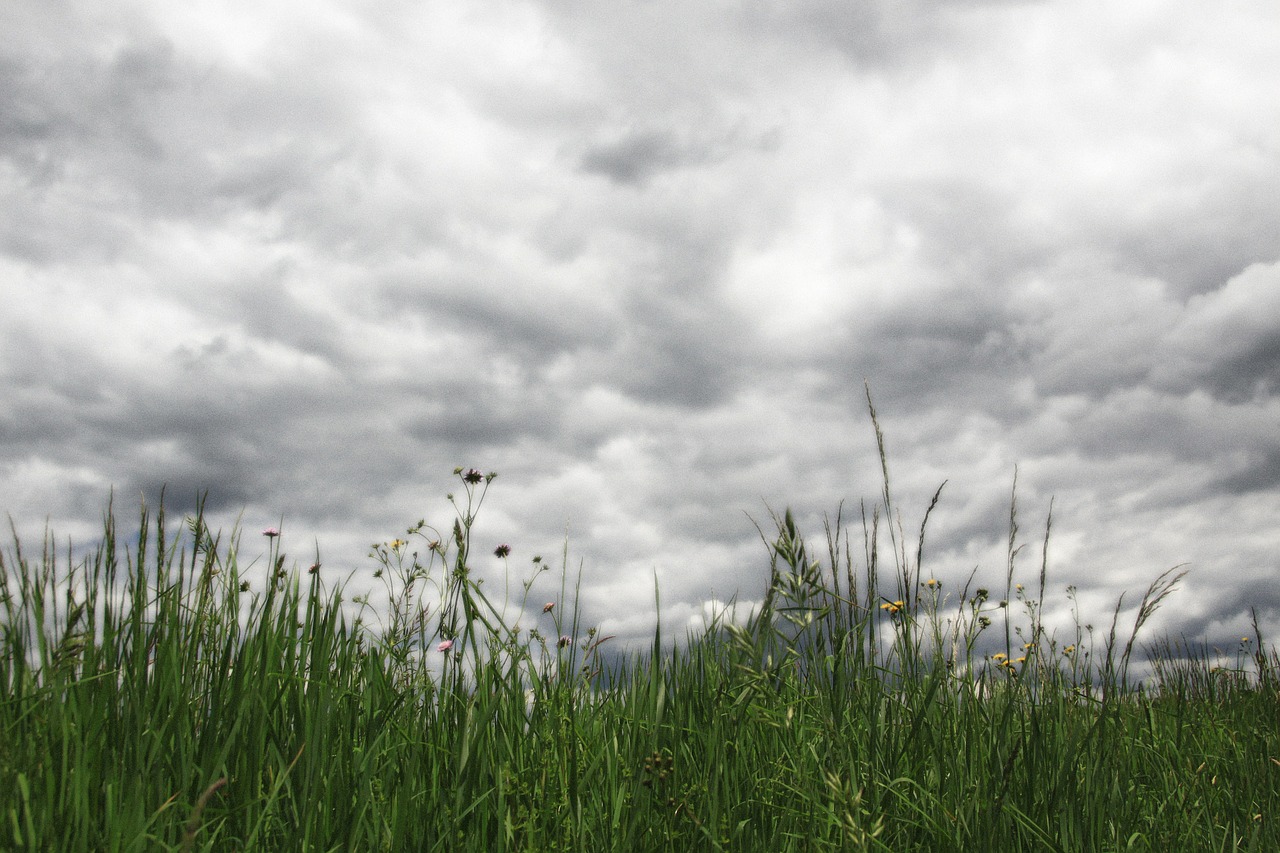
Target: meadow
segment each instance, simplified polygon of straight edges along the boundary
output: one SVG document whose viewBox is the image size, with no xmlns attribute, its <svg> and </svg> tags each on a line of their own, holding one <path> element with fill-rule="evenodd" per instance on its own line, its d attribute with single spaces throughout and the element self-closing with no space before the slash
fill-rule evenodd
<svg viewBox="0 0 1280 853">
<path fill-rule="evenodd" d="M 101 543 L 83 558 L 60 552 L 49 534 L 33 554 L 15 540 L 1 556 L 0 849 L 64 851 L 961 851 L 1280 850 L 1280 658 L 1257 631 L 1222 657 L 1190 641 L 1142 642 L 1138 633 L 1182 577 L 1174 569 L 1155 579 L 1133 607 L 1117 607 L 1061 636 L 1043 625 L 1051 521 L 1038 549 L 1022 543 L 1015 499 L 1010 509 L 1006 581 L 1000 589 L 943 587 L 924 561 L 926 521 L 908 537 L 892 499 L 886 464 L 883 493 L 852 522 L 838 512 L 811 545 L 787 511 L 762 530 L 764 598 L 747 620 L 721 620 L 672 644 L 659 626 L 648 649 L 611 651 L 608 638 L 578 621 L 572 582 L 555 602 L 529 601 L 542 561 L 528 567 L 521 602 L 499 600 L 471 573 L 471 536 L 494 475 L 459 468 L 454 520 L 439 530 L 423 521 L 371 550 L 385 602 L 348 594 L 323 565 L 290 565 L 276 530 L 264 530 L 268 564 L 240 565 L 241 531 L 214 533 L 198 510 L 176 523 L 144 506 L 126 536 L 108 508 Z"/>
</svg>

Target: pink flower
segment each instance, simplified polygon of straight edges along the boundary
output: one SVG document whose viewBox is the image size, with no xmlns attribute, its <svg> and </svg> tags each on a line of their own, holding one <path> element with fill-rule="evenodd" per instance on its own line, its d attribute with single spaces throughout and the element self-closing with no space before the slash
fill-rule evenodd
<svg viewBox="0 0 1280 853">
<path fill-rule="evenodd" d="M 573 641 L 572 638 L 567 635 L 563 635 L 559 638 L 558 645 L 561 648 L 572 645 Z"/>
<path fill-rule="evenodd" d="M 274 538 L 279 536 L 280 532 L 278 528 L 272 527 L 268 527 L 262 531 L 262 535 L 263 535 L 269 538 Z"/>
<path fill-rule="evenodd" d="M 437 652 L 444 653 L 450 651 L 454 644 L 454 640 L 443 640 L 437 647 Z"/>
<path fill-rule="evenodd" d="M 555 605 L 554 602 L 549 602 L 544 605 L 542 612 L 545 613 L 552 611 Z"/>
</svg>

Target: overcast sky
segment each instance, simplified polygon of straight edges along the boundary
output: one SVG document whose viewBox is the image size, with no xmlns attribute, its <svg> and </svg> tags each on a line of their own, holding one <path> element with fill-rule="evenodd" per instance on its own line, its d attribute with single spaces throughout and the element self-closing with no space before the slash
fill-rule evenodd
<svg viewBox="0 0 1280 853">
<path fill-rule="evenodd" d="M 1078 585 L 1084 620 L 1105 624 L 1121 591 L 1136 597 L 1159 572 L 1185 561 L 1192 572 L 1152 625 L 1231 648 L 1247 630 L 1251 605 L 1274 638 L 1280 626 L 1280 17 L 1275 1 L 943 0 L 519 0 L 236 2 L 7 0 L 0 14 L 0 509 L 36 541 L 47 519 L 61 541 L 92 542 L 112 488 L 123 515 L 167 483 L 170 512 L 187 511 L 202 489 L 219 525 L 242 518 L 244 561 L 263 552 L 262 527 L 281 525 L 285 549 L 305 567 L 318 540 L 325 573 L 370 589 L 369 543 L 393 539 L 420 518 L 447 529 L 456 465 L 497 472 L 476 530 L 476 571 L 502 578 L 494 546 L 508 542 L 517 579 L 540 553 L 558 569 L 533 589 L 537 603 L 555 596 L 566 533 L 571 574 L 582 568 L 582 619 L 633 643 L 652 636 L 656 574 L 666 626 L 688 625 L 712 600 L 760 598 L 768 557 L 752 522 L 790 505 L 818 545 L 822 514 L 876 503 L 881 479 L 862 383 L 869 383 L 886 437 L 894 495 L 912 537 L 936 488 L 949 480 L 931 520 L 924 567 L 955 591 L 976 565 L 978 583 L 1001 588 L 1014 465 L 1025 553 L 1016 580 L 1034 583 L 1045 516 L 1054 498 L 1049 613 L 1067 613 L 1066 584 Z"/>
</svg>

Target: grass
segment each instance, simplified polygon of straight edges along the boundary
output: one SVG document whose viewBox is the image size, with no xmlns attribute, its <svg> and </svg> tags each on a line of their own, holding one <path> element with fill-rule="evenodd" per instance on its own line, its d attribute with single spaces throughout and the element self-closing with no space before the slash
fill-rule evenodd
<svg viewBox="0 0 1280 853">
<path fill-rule="evenodd" d="M 142 509 L 137 536 L 121 537 L 110 509 L 98 549 L 80 560 L 57 553 L 50 537 L 31 555 L 17 541 L 1 556 L 0 849 L 69 851 L 438 851 L 1280 850 L 1280 658 L 1255 635 L 1227 668 L 1192 643 L 1157 643 L 1148 675 L 1139 685 L 1130 672 L 1137 632 L 1182 576 L 1171 570 L 1151 584 L 1134 612 L 1117 605 L 1105 638 L 1080 627 L 1061 640 L 1041 624 L 1050 524 L 1034 588 L 1018 583 L 1020 545 L 1016 502 L 1012 504 L 1005 589 L 947 592 L 922 568 L 926 520 L 910 546 L 891 499 L 886 465 L 882 498 L 860 518 L 863 542 L 854 554 L 842 515 L 828 521 L 820 553 L 813 554 L 788 511 L 763 532 L 771 570 L 763 603 L 745 624 L 722 621 L 667 652 L 660 628 L 645 652 L 609 654 L 605 636 L 579 626 L 567 595 L 540 618 L 550 637 L 509 623 L 469 570 L 471 532 L 493 476 L 461 470 L 456 522 L 443 535 L 422 522 L 372 552 L 389 601 L 382 610 L 327 583 L 324 567 L 290 568 L 273 535 L 266 570 L 239 566 L 237 533 L 225 541 L 207 528 L 200 510 L 173 529 L 163 511 Z"/>
</svg>

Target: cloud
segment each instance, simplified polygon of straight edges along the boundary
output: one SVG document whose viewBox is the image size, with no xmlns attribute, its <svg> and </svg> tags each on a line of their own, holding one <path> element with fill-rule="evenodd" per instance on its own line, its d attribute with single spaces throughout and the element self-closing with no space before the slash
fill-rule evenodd
<svg viewBox="0 0 1280 853">
<path fill-rule="evenodd" d="M 107 12 L 85 3 L 13 4 L 2 13 L 12 38 L 0 49 L 0 323 L 0 500 L 37 528 L 45 517 L 89 537 L 108 494 L 166 496 L 184 511 L 205 487 L 220 522 L 283 526 L 291 549 L 321 540 L 327 565 L 358 570 L 369 545 L 425 515 L 448 527 L 455 465 L 499 470 L 481 532 L 529 554 L 562 554 L 566 529 L 587 615 L 639 645 L 653 625 L 653 576 L 676 625 L 702 618 L 708 602 L 759 597 L 768 559 L 753 522 L 789 505 L 814 535 L 843 499 L 855 534 L 880 493 L 880 462 L 863 395 L 869 380 L 889 449 L 893 493 L 911 533 L 940 482 L 949 480 L 928 537 L 929 567 L 947 578 L 1003 572 L 1013 466 L 1028 532 L 1055 506 L 1055 575 L 1103 603 L 1181 559 L 1193 561 L 1188 596 L 1275 573 L 1277 338 L 1280 200 L 1274 114 L 1276 18 L 1264 2 L 1239 3 L 1230 16 L 1189 3 L 910 2 L 743 4 L 476 2 L 448 6 L 288 4 L 230 10 L 137 2 Z M 1165 627 L 1235 632 L 1234 616 L 1169 609 Z M 1274 605 L 1263 582 L 1249 588 L 1263 612 Z"/>
<path fill-rule="evenodd" d="M 1164 386 L 1185 389 L 1189 387 L 1205 388 L 1216 397 L 1235 403 L 1273 398 L 1280 389 L 1280 330 L 1270 318 L 1280 315 L 1280 263 L 1251 265 L 1216 290 L 1196 295 L 1189 300 L 1176 327 L 1172 330 L 1153 379 Z"/>
</svg>

